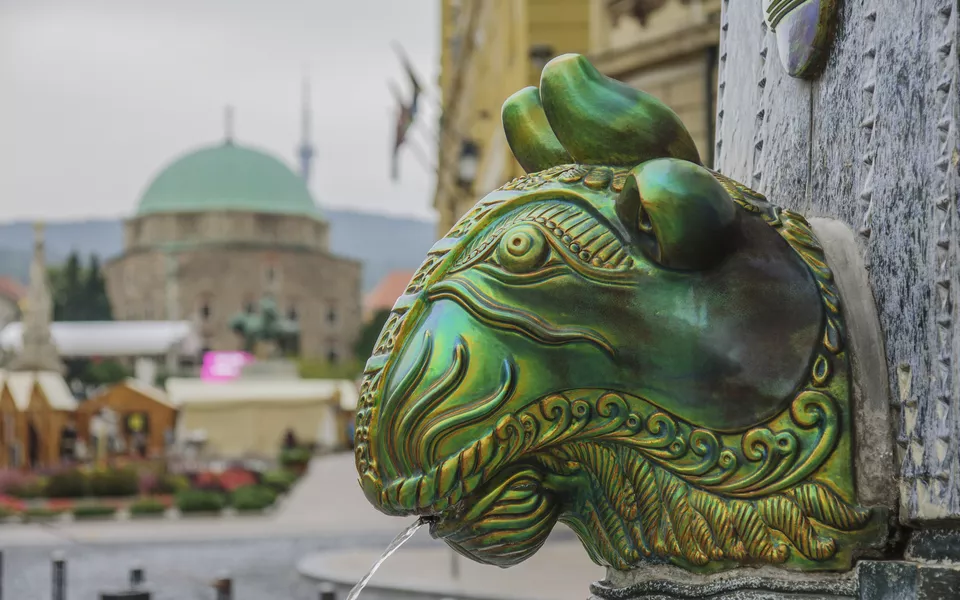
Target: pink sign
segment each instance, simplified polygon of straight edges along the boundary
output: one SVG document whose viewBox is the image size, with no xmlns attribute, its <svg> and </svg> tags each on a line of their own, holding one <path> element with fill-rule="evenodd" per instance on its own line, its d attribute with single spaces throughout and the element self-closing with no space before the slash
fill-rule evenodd
<svg viewBox="0 0 960 600">
<path fill-rule="evenodd" d="M 254 361 L 254 356 L 246 352 L 236 351 L 231 352 L 227 351 L 213 351 L 204 354 L 201 375 L 201 379 L 205 381 L 228 381 L 237 378 L 244 366 Z"/>
</svg>

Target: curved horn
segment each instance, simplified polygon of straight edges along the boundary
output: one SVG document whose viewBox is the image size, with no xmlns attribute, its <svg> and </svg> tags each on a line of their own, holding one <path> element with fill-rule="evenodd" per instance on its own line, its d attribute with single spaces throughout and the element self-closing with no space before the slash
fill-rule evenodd
<svg viewBox="0 0 960 600">
<path fill-rule="evenodd" d="M 551 60 L 543 70 L 540 83 L 540 100 L 553 133 L 572 158 L 578 163 L 632 166 L 651 159 L 669 157 L 700 164 L 700 158 L 694 142 L 677 115 L 654 97 L 603 75 L 580 54 L 566 54 Z"/>
<path fill-rule="evenodd" d="M 508 144 L 517 160 L 527 173 L 538 171 L 554 166 L 574 162 L 571 157 L 554 134 L 544 112 L 538 88 L 531 86 L 514 93 L 506 100 L 502 108 L 501 116 Z"/>
</svg>

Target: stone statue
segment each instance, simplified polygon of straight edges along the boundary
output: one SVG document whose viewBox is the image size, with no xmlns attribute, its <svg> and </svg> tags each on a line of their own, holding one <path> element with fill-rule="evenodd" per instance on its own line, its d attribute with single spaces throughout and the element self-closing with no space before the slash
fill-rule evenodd
<svg viewBox="0 0 960 600">
<path fill-rule="evenodd" d="M 434 247 L 395 306 L 366 365 L 356 423 L 356 464 L 366 498 L 385 514 L 426 516 L 433 534 L 476 561 L 507 567 L 536 553 L 558 520 L 574 529 L 593 561 L 622 571 L 643 563 L 670 563 L 706 573 L 744 564 L 770 564 L 798 570 L 848 569 L 856 554 L 884 540 L 886 509 L 860 504 L 854 484 L 851 376 L 845 316 L 834 277 L 817 237 L 804 217 L 773 205 L 758 193 L 704 166 L 679 117 L 654 98 L 603 76 L 582 56 L 565 54 L 545 66 L 539 87 L 521 90 L 505 102 L 502 119 L 513 154 L 528 173 L 485 197 Z"/>
<path fill-rule="evenodd" d="M 280 312 L 276 302 L 271 296 L 267 295 L 260 300 L 258 313 L 242 312 L 234 316 L 230 322 L 230 328 L 243 338 L 245 350 L 254 354 L 261 358 L 271 358 L 281 356 L 285 353 L 293 350 L 295 342 L 300 332 L 299 325 L 294 321 L 283 316 Z"/>
</svg>

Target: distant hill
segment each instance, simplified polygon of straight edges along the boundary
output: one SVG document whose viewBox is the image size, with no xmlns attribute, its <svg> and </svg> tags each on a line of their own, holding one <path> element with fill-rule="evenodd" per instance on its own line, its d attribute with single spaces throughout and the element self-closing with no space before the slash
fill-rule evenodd
<svg viewBox="0 0 960 600">
<path fill-rule="evenodd" d="M 429 221 L 386 216 L 343 210 L 324 209 L 324 213 L 330 223 L 330 242 L 333 253 L 361 261 L 363 265 L 363 290 L 368 291 L 389 272 L 396 269 L 416 269 L 435 240 L 435 224 Z M 117 219 L 52 222 L 46 224 L 46 248 L 48 264 L 61 264 L 73 250 L 84 256 L 95 254 L 105 261 L 122 253 L 122 221 Z M 26 283 L 28 275 L 33 239 L 33 225 L 28 222 L 0 223 L 0 276 L 9 276 Z"/>
</svg>

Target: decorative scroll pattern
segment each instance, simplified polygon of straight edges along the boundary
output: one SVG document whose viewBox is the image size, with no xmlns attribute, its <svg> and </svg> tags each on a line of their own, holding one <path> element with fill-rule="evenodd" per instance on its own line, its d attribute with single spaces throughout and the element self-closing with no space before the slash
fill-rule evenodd
<svg viewBox="0 0 960 600">
<path fill-rule="evenodd" d="M 736 204 L 747 213 L 758 215 L 784 238 L 806 264 L 817 284 L 826 313 L 821 347 L 812 361 L 808 381 L 785 411 L 761 425 L 736 433 L 721 433 L 694 426 L 640 398 L 599 390 L 584 390 L 545 397 L 518 413 L 503 414 L 480 438 L 459 444 L 460 450 L 446 457 L 439 451 L 446 441 L 499 412 L 516 387 L 516 367 L 506 359 L 500 385 L 491 395 L 448 410 L 436 410 L 463 379 L 469 359 L 466 345 L 457 345 L 448 370 L 401 415 L 395 405 L 377 417 L 383 427 L 408 432 L 403 451 L 381 459 L 370 455 L 369 428 L 382 387 L 385 366 L 413 313 L 445 287 L 436 278 L 482 259 L 506 230 L 520 221 L 560 232 L 552 243 L 577 258 L 583 232 L 601 233 L 602 227 L 570 203 L 549 200 L 515 212 L 477 239 L 448 236 L 434 247 L 387 321 L 363 379 L 356 431 L 357 465 L 363 477 L 378 477 L 379 460 L 387 460 L 389 472 L 413 474 L 384 482 L 374 502 L 387 514 L 442 513 L 470 496 L 469 512 L 457 519 L 457 529 L 438 532 L 458 551 L 503 565 L 514 564 L 536 551 L 558 519 L 568 523 L 579 535 L 597 563 L 625 569 L 649 557 L 666 558 L 690 568 L 714 568 L 723 564 L 755 562 L 829 567 L 839 548 L 834 532 L 860 531 L 872 521 L 872 511 L 851 505 L 851 498 L 831 482 L 848 467 L 834 458 L 846 428 L 845 395 L 849 385 L 838 290 L 818 242 L 803 217 L 769 204 L 762 195 L 720 174 L 713 173 Z M 584 185 L 597 168 L 567 165 L 513 182 L 514 189 L 535 190 L 549 184 Z M 559 499 L 543 486 L 547 474 L 587 478 L 573 505 L 561 507 Z M 416 362 L 395 392 L 404 398 L 419 385 L 434 349 L 427 338 Z M 476 206 L 463 220 L 472 227 L 494 224 L 499 201 Z M 538 330 L 536 320 L 524 324 L 501 322 L 543 342 L 566 333 Z M 620 174 L 608 169 L 590 180 L 612 186 Z M 501 540 L 503 525 L 516 520 L 509 542 Z M 579 228 L 571 236 L 559 214 Z M 450 232 L 462 234 L 470 230 L 460 223 Z M 570 332 L 572 336 L 590 338 L 590 332 Z"/>
<path fill-rule="evenodd" d="M 538 189 L 549 183 L 559 183 L 571 185 L 581 183 L 586 187 L 593 190 L 602 191 L 608 189 L 618 193 L 623 189 L 629 170 L 622 168 L 573 164 L 566 164 L 553 167 L 537 172 L 518 177 L 502 186 L 499 190 L 506 191 L 525 191 Z"/>
<path fill-rule="evenodd" d="M 857 505 L 852 472 L 851 385 L 839 293 L 819 242 L 802 216 L 769 204 L 761 194 L 701 165 L 693 142 L 675 114 L 650 96 L 601 75 L 581 56 L 555 58 L 545 69 L 539 90 L 528 89 L 508 99 L 507 138 L 520 163 L 544 170 L 517 178 L 482 200 L 436 244 L 394 308 L 366 365 L 357 417 L 356 458 L 363 493 L 382 512 L 430 519 L 432 532 L 472 559 L 507 567 L 535 553 L 558 520 L 571 524 L 596 562 L 623 570 L 644 561 L 669 561 L 700 572 L 759 562 L 797 569 L 835 570 L 849 567 L 856 551 L 878 541 L 883 515 Z M 776 2 L 774 20 L 782 29 L 832 2 Z M 760 110 L 754 140 L 754 182 L 761 179 L 765 114 Z M 757 77 L 762 88 L 773 65 L 766 61 L 768 34 Z M 558 164 L 574 156 L 583 164 Z"/>
<path fill-rule="evenodd" d="M 541 201 L 525 207 L 503 219 L 488 233 L 467 245 L 461 256 L 453 265 L 454 271 L 466 268 L 485 255 L 492 245 L 496 244 L 507 230 L 520 223 L 534 223 L 546 232 L 572 256 L 589 265 L 609 270 L 628 269 L 632 263 L 629 253 L 617 237 L 595 217 L 582 208 L 568 202 L 558 201 Z"/>
<path fill-rule="evenodd" d="M 423 291 L 426 284 L 433 277 L 445 260 L 453 247 L 495 209 L 503 203 L 503 199 L 479 202 L 458 221 L 447 235 L 436 243 L 414 275 L 404 293 L 395 305 L 380 334 L 371 357 L 366 364 L 361 382 L 357 409 L 354 441 L 357 470 L 361 473 L 376 473 L 377 461 L 370 451 L 370 426 L 375 422 L 377 408 L 374 401 L 382 392 L 384 370 L 397 341 L 405 332 L 404 325 L 410 321 L 409 316 L 412 310 L 422 307 Z"/>
</svg>

